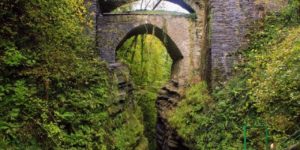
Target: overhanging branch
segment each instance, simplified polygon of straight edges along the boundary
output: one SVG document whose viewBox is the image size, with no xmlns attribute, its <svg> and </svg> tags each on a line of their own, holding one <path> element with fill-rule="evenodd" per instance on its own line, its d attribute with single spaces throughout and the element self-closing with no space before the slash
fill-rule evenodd
<svg viewBox="0 0 300 150">
<path fill-rule="evenodd" d="M 162 1 L 163 0 L 159 0 L 155 5 L 152 10 L 155 10 Z"/>
</svg>

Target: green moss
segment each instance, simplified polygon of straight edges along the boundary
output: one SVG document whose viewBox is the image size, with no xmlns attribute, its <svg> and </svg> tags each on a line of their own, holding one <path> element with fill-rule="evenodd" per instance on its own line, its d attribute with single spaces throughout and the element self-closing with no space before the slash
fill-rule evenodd
<svg viewBox="0 0 300 150">
<path fill-rule="evenodd" d="M 123 150 L 131 150 L 139 145 L 145 138 L 143 135 L 144 133 L 144 127 L 142 123 L 141 122 L 141 118 L 138 117 L 141 112 L 139 109 L 138 112 L 134 111 L 136 109 L 129 108 L 123 112 L 121 117 L 123 124 L 113 132 L 114 142 L 115 143 L 114 146 L 116 149 Z"/>
<path fill-rule="evenodd" d="M 169 119 L 168 119 L 172 127 L 174 127 L 180 136 L 184 138 L 185 142 L 191 146 L 189 147 L 196 149 L 200 149 L 203 144 L 199 138 L 199 134 L 198 136 L 200 130 L 199 126 L 204 126 L 209 124 L 206 123 L 211 122 L 212 118 L 208 118 L 210 117 L 202 114 L 207 113 L 209 108 L 210 110 L 211 108 L 213 103 L 212 99 L 209 94 L 206 84 L 203 82 L 201 82 L 196 84 L 192 85 L 186 89 L 186 93 L 184 97 L 179 103 L 176 109 L 172 110 L 168 113 Z"/>
</svg>

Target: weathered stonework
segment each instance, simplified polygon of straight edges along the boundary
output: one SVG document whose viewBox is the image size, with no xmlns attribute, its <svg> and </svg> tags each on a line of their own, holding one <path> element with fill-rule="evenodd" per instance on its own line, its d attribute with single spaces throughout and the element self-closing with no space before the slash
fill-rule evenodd
<svg viewBox="0 0 300 150">
<path fill-rule="evenodd" d="M 233 66 L 236 60 L 235 54 L 237 50 L 247 45 L 247 40 L 245 37 L 250 21 L 253 20 L 255 9 L 254 5 L 254 1 L 244 0 L 229 0 L 225 1 L 221 0 L 212 0 L 210 6 L 211 4 L 211 48 L 212 78 L 213 84 L 216 85 L 216 82 L 220 82 L 225 81 L 231 76 L 232 72 Z"/>
<path fill-rule="evenodd" d="M 246 37 L 249 27 L 254 20 L 264 17 L 267 11 L 276 11 L 287 5 L 288 0 L 232 0 L 209 0 L 209 7 L 207 7 L 208 0 L 167 0 L 181 6 L 197 16 L 195 20 L 190 19 L 182 16 L 138 15 L 126 14 L 128 15 L 104 15 L 125 4 L 136 1 L 137 0 L 86 0 L 93 4 L 91 10 L 96 12 L 96 16 L 98 40 L 98 46 L 99 50 L 102 54 L 102 58 L 111 62 L 115 62 L 115 54 L 113 54 L 117 43 L 132 29 L 143 24 L 151 24 L 163 30 L 174 42 L 180 51 L 184 51 L 182 55 L 186 53 L 189 44 L 190 51 L 189 56 L 187 54 L 182 58 L 193 56 L 191 63 L 181 63 L 181 68 L 176 70 L 184 70 L 185 73 L 173 73 L 174 77 L 180 78 L 184 78 L 180 83 L 192 78 L 191 76 L 195 76 L 199 79 L 212 81 L 213 86 L 223 83 L 229 79 L 232 74 L 234 64 L 238 61 L 237 50 L 247 47 L 248 41 Z M 179 30 L 183 33 L 184 41 L 178 40 L 178 37 L 170 35 L 173 32 Z M 210 16 L 210 34 L 207 39 L 208 29 L 207 16 Z M 111 35 L 107 32 L 103 32 L 105 26 L 110 26 Z M 168 25 L 169 30 L 165 30 L 162 26 L 162 22 Z M 101 37 L 108 38 L 107 46 L 102 44 L 106 42 Z M 188 43 L 183 47 L 178 43 Z M 108 17 L 115 18 L 110 20 L 106 23 Z M 122 29 L 117 33 L 112 30 L 117 30 Z M 207 10 L 210 7 L 210 15 Z M 113 44 L 109 49 L 109 43 Z M 184 38 L 188 37 L 189 42 Z M 206 47 L 211 43 L 209 48 Z"/>
<path fill-rule="evenodd" d="M 133 15 L 130 14 L 126 15 L 108 15 L 100 16 L 97 23 L 98 27 L 97 36 L 98 34 L 97 41 L 99 50 L 103 59 L 110 63 L 116 63 L 116 51 L 118 47 L 122 45 L 125 40 L 134 35 L 147 33 L 148 34 L 152 34 L 156 36 L 165 43 L 165 45 L 174 63 L 172 70 L 172 78 L 181 81 L 182 84 L 191 78 L 191 73 L 195 70 L 199 70 L 200 64 L 199 60 L 200 60 L 201 49 L 200 44 L 201 39 L 197 38 L 195 33 L 197 32 L 195 27 L 196 25 L 192 18 L 189 18 L 185 16 L 159 15 Z M 198 33 L 200 38 L 202 37 L 202 33 Z"/>
<path fill-rule="evenodd" d="M 246 36 L 250 27 L 254 20 L 260 19 L 265 16 L 267 11 L 276 11 L 278 10 L 287 4 L 287 0 L 280 0 L 276 1 L 264 0 L 210 0 L 211 16 L 211 31 L 210 35 L 211 41 L 211 71 L 212 81 L 213 87 L 224 82 L 230 78 L 233 72 L 233 67 L 238 61 L 238 57 L 236 54 L 237 51 L 246 47 L 248 43 Z"/>
<path fill-rule="evenodd" d="M 138 34 L 154 34 L 166 44 L 168 51 L 174 62 L 172 69 L 172 79 L 178 80 L 180 84 L 187 84 L 189 80 L 206 80 L 207 76 L 206 72 L 206 61 L 204 61 L 207 57 L 207 51 L 206 44 L 207 38 L 206 31 L 207 27 L 206 10 L 207 0 L 167 0 L 180 5 L 194 14 L 189 16 L 183 15 L 173 15 L 159 14 L 155 15 L 127 14 L 109 14 L 109 12 L 125 4 L 136 1 L 137 0 L 120 0 L 114 1 L 98 0 L 99 9 L 97 17 L 97 47 L 102 59 L 110 63 L 115 63 L 116 59 L 116 51 L 123 42 L 131 36 Z M 164 42 L 164 37 L 168 37 L 168 41 Z M 155 31 L 153 32 L 153 27 Z"/>
</svg>

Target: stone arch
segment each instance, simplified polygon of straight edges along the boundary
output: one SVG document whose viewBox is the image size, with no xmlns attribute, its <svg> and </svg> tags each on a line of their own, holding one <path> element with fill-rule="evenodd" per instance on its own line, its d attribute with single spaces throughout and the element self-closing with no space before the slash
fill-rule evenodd
<svg viewBox="0 0 300 150">
<path fill-rule="evenodd" d="M 128 4 L 139 0 L 126 0 L 112 1 L 102 0 L 98 0 L 100 11 L 102 13 L 109 13 L 116 9 L 117 8 L 122 6 L 126 4 Z M 193 4 L 191 0 L 165 0 L 167 1 L 178 5 L 185 9 L 189 12 L 191 13 L 195 13 L 196 11 L 195 5 L 196 3 Z"/>
<path fill-rule="evenodd" d="M 102 18 L 98 20 L 97 41 L 98 48 L 102 59 L 109 63 L 115 63 L 116 59 L 115 51 L 120 44 L 126 37 L 131 36 L 135 34 L 142 33 L 146 33 L 147 29 L 150 34 L 155 27 L 155 33 L 158 38 L 163 41 L 163 38 L 166 37 L 167 41 L 166 47 L 169 51 L 170 56 L 173 60 L 172 73 L 172 79 L 179 79 L 183 84 L 189 78 L 188 74 L 197 67 L 200 55 L 199 51 L 201 50 L 194 46 L 198 43 L 198 39 L 193 35 L 195 31 L 194 24 L 191 18 L 181 16 L 163 15 L 164 16 L 156 15 L 116 15 L 112 14 L 103 16 Z M 180 22 L 180 25 L 177 24 Z"/>
<path fill-rule="evenodd" d="M 180 60 L 184 57 L 180 50 L 176 44 L 166 32 L 162 29 L 152 24 L 148 24 L 150 23 L 146 24 L 140 25 L 130 30 L 123 38 L 118 45 L 115 50 L 115 56 L 116 54 L 118 49 L 125 43 L 127 39 L 131 38 L 133 36 L 145 34 L 150 34 L 155 36 L 163 43 L 167 50 L 169 55 L 172 59 L 173 62 L 171 70 L 171 78 L 174 78 L 178 72 L 178 68 Z"/>
<path fill-rule="evenodd" d="M 142 24 L 144 25 L 140 25 L 134 28 L 125 35 L 125 36 L 120 42 L 116 49 L 116 51 L 123 45 L 126 40 L 133 36 L 143 34 L 151 34 L 155 36 L 160 40 L 162 41 L 168 51 L 169 54 L 173 61 L 175 61 L 179 60 L 183 58 L 183 56 L 181 52 L 174 41 L 173 41 L 169 35 L 160 28 L 152 24 Z"/>
</svg>

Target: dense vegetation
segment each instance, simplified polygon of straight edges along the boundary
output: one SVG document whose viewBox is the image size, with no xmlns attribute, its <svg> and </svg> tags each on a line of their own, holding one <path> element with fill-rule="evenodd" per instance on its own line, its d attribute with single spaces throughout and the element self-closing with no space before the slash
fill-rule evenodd
<svg viewBox="0 0 300 150">
<path fill-rule="evenodd" d="M 149 150 L 156 150 L 156 142 L 155 138 L 156 134 L 156 115 L 157 115 L 155 103 L 157 96 L 158 91 L 170 78 L 171 65 L 172 61 L 165 47 L 161 41 L 153 35 L 147 34 L 149 35 L 140 35 L 134 36 L 127 40 L 117 52 L 119 61 L 122 62 L 128 66 L 130 73 L 130 78 L 135 85 L 134 98 L 138 105 L 141 108 L 143 116 L 143 124 L 145 128 L 145 134 L 149 142 Z"/>
<path fill-rule="evenodd" d="M 193 149 L 243 149 L 243 125 L 253 126 L 262 125 L 270 129 L 270 141 L 276 144 L 278 149 L 283 149 L 290 145 L 300 141 L 299 132 L 300 128 L 299 124 L 300 120 L 300 75 L 300 19 L 299 15 L 300 5 L 299 1 L 292 1 L 289 7 L 284 10 L 279 14 L 274 14 L 269 16 L 264 20 L 257 22 L 254 31 L 251 35 L 251 42 L 248 49 L 242 51 L 244 58 L 236 70 L 236 76 L 234 77 L 223 86 L 216 87 L 211 95 L 208 92 L 204 83 L 193 85 L 187 89 L 186 97 L 173 112 L 169 112 L 171 124 L 176 128 L 178 132 L 187 142 Z M 247 143 L 249 149 L 264 149 L 265 145 L 264 136 L 265 128 L 249 128 L 247 133 L 248 139 Z"/>
<path fill-rule="evenodd" d="M 172 61 L 168 54 L 163 42 L 152 35 L 140 35 L 131 37 L 118 50 L 118 61 L 126 65 L 129 70 L 109 71 L 106 64 L 99 59 L 95 47 L 94 37 L 90 35 L 93 25 L 91 18 L 85 7 L 90 5 L 82 0 L 62 0 L 58 1 L 46 0 L 1 0 L 0 6 L 0 149 L 70 149 L 133 150 L 156 149 L 155 136 L 156 114 L 155 101 L 159 88 L 169 80 Z M 271 140 L 279 150 L 300 141 L 300 37 L 300 0 L 293 0 L 289 6 L 280 13 L 271 14 L 254 25 L 253 33 L 249 34 L 251 41 L 248 49 L 239 51 L 243 58 L 236 68 L 236 75 L 225 84 L 209 91 L 206 82 L 194 83 L 187 86 L 185 95 L 177 108 L 168 112 L 170 122 L 191 149 L 241 149 L 243 145 L 243 126 L 263 125 L 269 129 Z M 264 149 L 264 128 L 249 128 L 247 133 L 248 139 L 247 144 L 250 149 Z M 134 86 L 134 92 L 123 100 L 118 85 L 118 76 L 129 77 Z"/>
<path fill-rule="evenodd" d="M 155 149 L 155 130 L 156 116 L 155 101 L 158 88 L 169 79 L 171 62 L 163 43 L 151 35 L 134 37 L 125 42 L 118 53 L 120 60 L 129 67 L 132 81 L 135 85 L 136 91 L 133 96 L 122 105 L 117 88 L 117 74 L 123 74 L 120 76 L 127 76 L 126 70 L 122 70 L 114 74 L 108 71 L 106 64 L 100 61 L 94 47 L 94 37 L 89 37 L 93 24 L 86 9 L 87 4 L 82 0 L 66 0 L 58 1 L 36 0 L 27 1 L 23 0 L 15 1 L 5 0 L 0 2 L 0 20 L 1 24 L 0 31 L 0 110 L 0 149 L 68 149 L 72 148 L 93 149 L 120 149 L 124 150 L 139 149 L 147 149 L 149 144 L 151 149 Z"/>
<path fill-rule="evenodd" d="M 117 92 L 114 76 L 108 70 L 105 64 L 99 61 L 98 54 L 94 52 L 94 39 L 89 34 L 93 25 L 85 6 L 90 5 L 81 0 L 63 0 L 59 1 L 37 0 L 20 0 L 16 1 L 4 0 L 0 2 L 0 83 L 0 149 L 69 149 L 73 148 L 80 149 L 131 149 L 139 141 L 144 129 L 140 122 L 141 118 L 132 114 L 141 114 L 138 109 L 133 109 L 127 106 L 122 113 L 116 114 L 112 111 L 119 106 L 115 104 Z"/>
<path fill-rule="evenodd" d="M 81 147 L 90 149 L 95 148 L 100 149 L 105 147 L 106 134 L 104 121 L 108 119 L 108 115 L 106 111 L 109 97 L 108 92 L 111 88 L 109 84 L 109 77 L 107 73 L 105 65 L 95 57 L 92 37 L 90 37 L 85 33 L 90 25 L 91 27 L 93 22 L 89 21 L 83 0 L 66 0 L 58 1 L 36 0 L 27 1 L 23 0 L 15 1 L 5 0 L 0 2 L 0 19 L 1 24 L 0 31 L 0 114 L 0 145 L 1 149 L 11 148 L 18 149 L 61 148 Z"/>
</svg>

